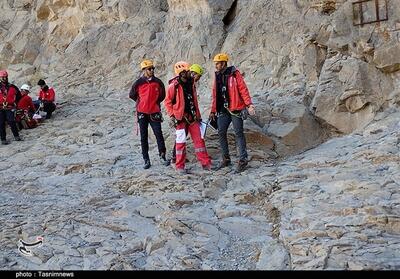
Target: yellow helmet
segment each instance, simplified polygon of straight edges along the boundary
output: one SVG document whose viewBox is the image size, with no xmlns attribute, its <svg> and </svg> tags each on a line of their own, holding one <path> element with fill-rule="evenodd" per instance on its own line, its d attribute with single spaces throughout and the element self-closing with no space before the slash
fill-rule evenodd
<svg viewBox="0 0 400 279">
<path fill-rule="evenodd" d="M 213 60 L 215 62 L 228 62 L 229 58 L 229 56 L 225 53 L 220 53 L 216 55 Z"/>
<path fill-rule="evenodd" d="M 178 75 L 183 71 L 185 70 L 188 71 L 190 70 L 190 64 L 188 62 L 184 61 L 181 61 L 177 62 L 174 66 L 174 70 L 176 75 Z"/>
<path fill-rule="evenodd" d="M 202 67 L 198 64 L 192 64 L 190 68 L 190 71 L 194 72 L 201 76 L 203 75 L 204 71 Z"/>
<path fill-rule="evenodd" d="M 141 65 L 141 70 L 146 69 L 144 68 L 152 67 L 154 66 L 153 61 L 149 60 L 145 60 L 141 62 L 140 67 Z"/>
</svg>

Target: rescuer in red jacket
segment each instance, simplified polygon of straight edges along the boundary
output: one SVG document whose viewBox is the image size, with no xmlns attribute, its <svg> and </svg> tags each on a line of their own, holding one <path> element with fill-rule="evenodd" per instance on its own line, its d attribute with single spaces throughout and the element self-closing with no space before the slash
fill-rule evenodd
<svg viewBox="0 0 400 279">
<path fill-rule="evenodd" d="M 0 132 L 1 144 L 5 145 L 10 143 L 6 140 L 6 121 L 10 127 L 16 141 L 21 141 L 15 119 L 16 107 L 16 98 L 18 90 L 16 89 L 15 85 L 8 83 L 8 75 L 7 71 L 3 70 L 0 73 Z"/>
<path fill-rule="evenodd" d="M 176 128 L 176 170 L 181 173 L 186 173 L 185 167 L 186 153 L 186 143 L 187 133 L 189 133 L 194 143 L 196 157 L 201 164 L 204 170 L 211 170 L 211 162 L 206 149 L 204 140 L 201 137 L 200 125 L 201 119 L 197 97 L 196 88 L 190 72 L 190 65 L 184 61 L 180 61 L 175 64 L 174 68 L 176 77 L 169 81 L 169 84 L 166 98 L 164 103 L 168 114 L 170 117 L 170 123 Z"/>
<path fill-rule="evenodd" d="M 150 168 L 151 164 L 148 152 L 149 151 L 148 136 L 148 125 L 150 124 L 157 141 L 158 148 L 160 159 L 163 161 L 164 165 L 169 165 L 169 161 L 166 158 L 166 148 L 161 126 L 163 119 L 161 111 L 160 104 L 165 98 L 165 86 L 161 80 L 154 76 L 155 67 L 152 60 L 144 60 L 141 64 L 141 69 L 143 74 L 133 85 L 128 96 L 136 102 L 136 112 L 140 130 L 142 154 L 144 161 L 144 169 Z"/>
<path fill-rule="evenodd" d="M 35 107 L 33 103 L 32 98 L 28 95 L 30 92 L 31 87 L 27 84 L 23 84 L 21 87 L 21 98 L 18 103 L 17 106 L 17 110 L 16 121 L 22 130 L 22 128 L 28 129 L 37 127 L 37 122 L 36 120 L 32 118 L 35 112 Z"/>
<path fill-rule="evenodd" d="M 52 115 L 56 108 L 55 99 L 55 92 L 53 88 L 49 87 L 43 79 L 38 80 L 38 85 L 40 86 L 41 90 L 39 91 L 38 100 L 33 102 L 37 110 L 40 106 L 42 108 L 40 109 L 44 111 L 48 114 L 46 114 L 46 119 L 50 119 Z"/>
<path fill-rule="evenodd" d="M 235 172 L 242 172 L 246 167 L 248 163 L 248 156 L 246 146 L 246 141 L 243 129 L 243 123 L 247 116 L 247 112 L 251 115 L 255 115 L 255 108 L 252 102 L 248 88 L 240 72 L 233 66 L 228 67 L 227 64 L 229 59 L 228 55 L 224 53 L 220 53 L 215 56 L 213 60 L 214 61 L 216 70 L 212 93 L 212 100 L 210 118 L 214 120 L 217 117 L 218 130 L 220 146 L 222 151 L 222 160 L 217 168 L 218 169 L 229 166 L 231 163 L 229 152 L 227 137 L 227 130 L 232 121 L 236 139 L 236 143 L 239 148 L 239 161 Z"/>
<path fill-rule="evenodd" d="M 21 94 L 22 96 L 17 105 L 17 109 L 19 110 L 23 110 L 28 112 L 31 117 L 35 112 L 35 107 L 33 103 L 32 98 L 29 96 L 30 90 L 31 89 L 29 85 L 25 84 L 21 86 Z"/>
</svg>

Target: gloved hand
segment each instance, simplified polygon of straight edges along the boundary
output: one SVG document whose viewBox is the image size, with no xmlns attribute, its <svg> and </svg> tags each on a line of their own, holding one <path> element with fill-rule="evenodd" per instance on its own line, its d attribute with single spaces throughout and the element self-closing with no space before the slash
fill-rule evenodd
<svg viewBox="0 0 400 279">
<path fill-rule="evenodd" d="M 215 113 L 213 112 L 212 111 L 209 115 L 209 120 L 214 120 L 215 122 Z"/>
<path fill-rule="evenodd" d="M 169 126 L 172 128 L 176 128 L 178 123 L 177 122 L 176 118 L 173 116 L 171 116 L 169 122 Z"/>
<path fill-rule="evenodd" d="M 40 102 L 40 106 L 39 106 L 42 110 L 44 107 L 44 103 L 42 102 Z"/>
</svg>

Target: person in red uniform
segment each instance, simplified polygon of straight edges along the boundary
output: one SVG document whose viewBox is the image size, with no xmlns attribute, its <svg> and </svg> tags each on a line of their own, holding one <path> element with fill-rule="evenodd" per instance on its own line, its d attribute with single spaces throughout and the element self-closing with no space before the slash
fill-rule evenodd
<svg viewBox="0 0 400 279">
<path fill-rule="evenodd" d="M 28 112 L 31 117 L 35 112 L 35 107 L 33 103 L 32 99 L 29 95 L 31 87 L 29 85 L 25 84 L 21 86 L 21 94 L 22 96 L 20 100 L 17 105 L 17 109 L 20 109 Z"/>
<path fill-rule="evenodd" d="M 34 104 L 37 110 L 40 106 L 42 108 L 40 109 L 44 111 L 48 114 L 46 114 L 46 119 L 50 119 L 52 115 L 56 108 L 55 101 L 55 92 L 53 88 L 49 87 L 43 79 L 38 80 L 38 85 L 40 86 L 41 90 L 39 91 L 38 100 L 34 102 Z"/>
<path fill-rule="evenodd" d="M 1 144 L 5 145 L 10 143 L 6 140 L 6 121 L 10 127 L 16 141 L 20 141 L 22 140 L 19 134 L 15 119 L 16 107 L 16 101 L 17 91 L 16 86 L 8 82 L 8 75 L 7 71 L 3 70 L 0 73 L 0 132 Z"/>
<path fill-rule="evenodd" d="M 248 113 L 255 116 L 255 108 L 252 102 L 249 91 L 241 73 L 233 66 L 228 67 L 227 64 L 229 59 L 228 55 L 224 53 L 219 53 L 214 58 L 215 68 L 216 70 L 212 93 L 212 97 L 211 112 L 209 117 L 213 120 L 217 117 L 218 130 L 220 146 L 222 151 L 222 160 L 217 168 L 218 169 L 229 166 L 231 163 L 229 152 L 227 137 L 227 130 L 232 121 L 236 139 L 236 143 L 239 148 L 239 161 L 235 172 L 242 172 L 247 167 L 248 161 L 248 156 L 246 146 L 246 141 L 243 128 L 243 123 L 246 118 Z"/>
<path fill-rule="evenodd" d="M 180 61 L 175 64 L 174 68 L 176 76 L 170 80 L 167 93 L 164 104 L 170 119 L 170 124 L 176 128 L 176 170 L 180 173 L 186 173 L 185 167 L 186 153 L 186 143 L 187 133 L 190 134 L 194 144 L 196 157 L 201 164 L 204 170 L 211 170 L 211 161 L 206 149 L 204 140 L 201 137 L 200 125 L 201 119 L 197 97 L 196 88 L 190 72 L 190 65 L 184 61 Z"/>
<path fill-rule="evenodd" d="M 148 152 L 149 151 L 148 134 L 148 126 L 150 125 L 156 138 L 157 142 L 160 159 L 163 161 L 164 165 L 169 165 L 169 162 L 166 158 L 166 148 L 161 126 L 163 120 L 161 111 L 160 104 L 165 98 L 165 87 L 162 81 L 155 76 L 154 73 L 155 68 L 152 60 L 145 60 L 141 62 L 141 69 L 143 74 L 133 85 L 129 94 L 129 97 L 136 102 L 136 112 L 140 130 L 142 154 L 144 161 L 144 169 L 150 168 L 151 164 Z"/>
<path fill-rule="evenodd" d="M 196 88 L 197 91 L 197 84 L 202 76 L 204 72 L 204 69 L 198 64 L 192 64 L 189 69 L 194 82 L 194 85 Z M 176 142 L 172 150 L 171 163 L 175 164 L 176 160 Z"/>
<path fill-rule="evenodd" d="M 32 119 L 33 114 L 34 115 L 35 111 L 35 107 L 33 103 L 32 98 L 28 95 L 30 92 L 31 87 L 29 85 L 25 84 L 21 86 L 21 96 L 22 96 L 17 105 L 17 113 L 16 120 L 19 125 L 25 128 L 33 128 L 37 126 L 37 124 L 36 120 Z"/>
</svg>

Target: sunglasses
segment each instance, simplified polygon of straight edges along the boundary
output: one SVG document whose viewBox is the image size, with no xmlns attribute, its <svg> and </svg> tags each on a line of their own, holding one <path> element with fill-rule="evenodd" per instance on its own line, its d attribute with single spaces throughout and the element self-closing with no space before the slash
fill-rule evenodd
<svg viewBox="0 0 400 279">
<path fill-rule="evenodd" d="M 150 67 L 148 68 L 147 69 L 147 70 L 152 71 L 156 70 L 155 69 L 155 67 Z"/>
</svg>

